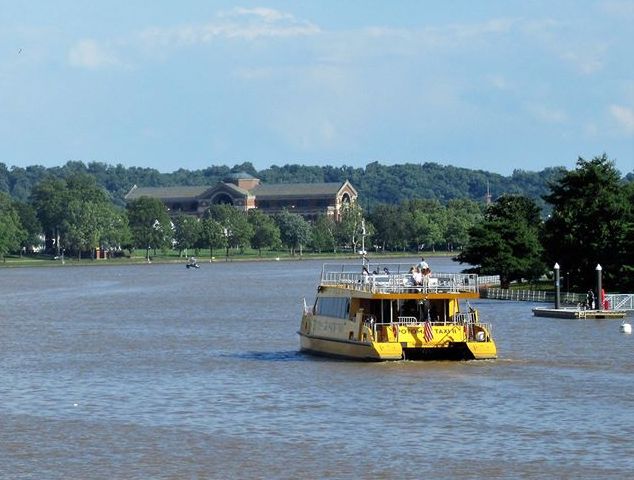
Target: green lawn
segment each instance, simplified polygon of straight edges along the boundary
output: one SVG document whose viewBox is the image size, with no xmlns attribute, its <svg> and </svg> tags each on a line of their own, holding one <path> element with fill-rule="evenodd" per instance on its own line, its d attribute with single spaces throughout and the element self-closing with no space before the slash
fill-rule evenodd
<svg viewBox="0 0 634 480">
<path fill-rule="evenodd" d="M 134 250 L 131 255 L 126 251 L 126 256 L 104 259 L 98 259 L 70 257 L 66 255 L 63 259 L 52 255 L 41 254 L 25 256 L 7 256 L 0 263 L 0 267 L 56 266 L 69 265 L 105 265 L 138 264 L 147 263 L 145 249 Z M 326 259 L 333 258 L 347 259 L 360 258 L 348 251 L 335 253 L 331 252 L 314 253 L 310 251 L 304 251 L 302 255 L 291 256 L 287 251 L 277 251 L 263 250 L 260 254 L 257 250 L 246 249 L 242 252 L 231 248 L 227 257 L 225 249 L 218 249 L 213 252 L 213 261 L 220 262 L 227 261 L 255 261 L 278 260 Z M 180 256 L 177 251 L 156 251 L 150 250 L 151 263 L 185 263 L 189 256 L 195 256 L 199 262 L 210 262 L 210 254 L 208 250 L 190 251 Z M 390 252 L 382 254 L 370 252 L 370 259 L 409 257 L 421 255 L 421 252 Z M 449 256 L 454 254 L 447 252 L 423 252 L 424 257 Z"/>
</svg>

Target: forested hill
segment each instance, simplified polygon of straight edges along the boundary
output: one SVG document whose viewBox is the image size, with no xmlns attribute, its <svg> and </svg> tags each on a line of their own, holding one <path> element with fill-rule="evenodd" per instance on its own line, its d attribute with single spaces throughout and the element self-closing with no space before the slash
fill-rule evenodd
<svg viewBox="0 0 634 480">
<path fill-rule="evenodd" d="M 41 166 L 17 167 L 8 168 L 0 162 L 0 190 L 9 193 L 15 200 L 27 201 L 32 188 L 47 176 L 66 178 L 80 172 L 91 174 L 108 191 L 116 204 L 124 205 L 123 197 L 133 185 L 145 186 L 212 185 L 221 180 L 229 173 L 244 171 L 260 179 L 265 183 L 290 183 L 341 182 L 347 179 L 358 189 L 362 207 L 370 208 L 379 203 L 399 203 L 407 198 L 436 199 L 443 203 L 454 198 L 467 198 L 481 202 L 485 197 L 488 183 L 493 199 L 505 193 L 522 194 L 534 199 L 543 206 L 541 196 L 548 193 L 548 183 L 558 178 L 564 171 L 563 167 L 551 168 L 538 172 L 517 170 L 509 177 L 481 170 L 474 170 L 430 163 L 418 164 L 382 165 L 377 162 L 368 164 L 365 168 L 321 166 L 286 165 L 281 167 L 275 166 L 259 171 L 249 162 L 231 167 L 217 166 L 192 171 L 181 169 L 166 174 L 150 168 L 114 166 L 98 162 L 87 163 L 72 161 L 60 167 L 46 168 Z"/>
</svg>

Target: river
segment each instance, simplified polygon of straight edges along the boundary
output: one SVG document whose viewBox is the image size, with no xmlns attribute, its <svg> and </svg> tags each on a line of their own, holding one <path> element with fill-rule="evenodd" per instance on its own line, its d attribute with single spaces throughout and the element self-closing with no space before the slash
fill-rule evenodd
<svg viewBox="0 0 634 480">
<path fill-rule="evenodd" d="M 500 359 L 492 361 L 359 363 L 316 358 L 299 354 L 297 331 L 303 296 L 312 301 L 322 262 L 219 262 L 188 270 L 182 265 L 107 266 L 1 269 L 0 278 L 0 479 L 198 479 L 259 478 L 267 479 L 328 478 L 626 478 L 634 471 L 634 337 L 619 333 L 619 321 L 533 318 L 530 303 L 483 300 L 472 302 L 492 325 Z M 431 258 L 434 271 L 457 271 L 459 267 L 446 258 Z"/>
</svg>

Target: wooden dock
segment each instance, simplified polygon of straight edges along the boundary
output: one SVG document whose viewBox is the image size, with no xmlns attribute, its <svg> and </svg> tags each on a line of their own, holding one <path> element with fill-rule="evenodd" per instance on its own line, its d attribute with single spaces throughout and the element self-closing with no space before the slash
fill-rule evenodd
<svg viewBox="0 0 634 480">
<path fill-rule="evenodd" d="M 620 319 L 625 317 L 627 313 L 625 310 L 587 310 L 572 308 L 562 308 L 558 309 L 537 307 L 532 309 L 534 316 L 557 318 L 582 319 Z"/>
</svg>

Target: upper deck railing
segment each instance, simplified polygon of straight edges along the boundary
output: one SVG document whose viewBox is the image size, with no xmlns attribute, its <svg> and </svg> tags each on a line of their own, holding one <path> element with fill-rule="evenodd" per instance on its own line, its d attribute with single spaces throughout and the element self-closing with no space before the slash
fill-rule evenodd
<svg viewBox="0 0 634 480">
<path fill-rule="evenodd" d="M 478 276 L 474 274 L 432 272 L 429 276 L 423 278 L 422 282 L 418 285 L 414 280 L 414 276 L 409 273 L 412 264 L 390 264 L 370 265 L 368 269 L 369 273 L 364 273 L 361 265 L 341 264 L 323 264 L 320 285 L 327 286 L 337 286 L 372 293 L 415 293 L 419 292 L 440 293 L 475 293 L 479 292 Z"/>
</svg>

